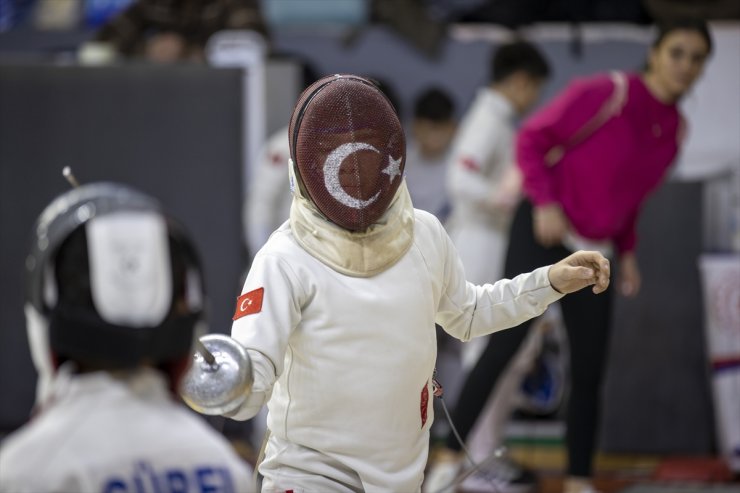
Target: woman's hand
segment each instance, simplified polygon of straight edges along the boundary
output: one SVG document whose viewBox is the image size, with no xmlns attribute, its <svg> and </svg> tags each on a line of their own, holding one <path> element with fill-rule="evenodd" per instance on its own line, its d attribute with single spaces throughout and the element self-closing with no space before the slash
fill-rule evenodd
<svg viewBox="0 0 740 493">
<path fill-rule="evenodd" d="M 554 202 L 546 205 L 534 207 L 533 216 L 533 227 L 536 240 L 544 247 L 550 247 L 560 244 L 565 234 L 569 228 L 569 223 L 560 206 Z"/>
<path fill-rule="evenodd" d="M 619 273 L 618 277 L 619 289 L 620 294 L 627 297 L 633 297 L 637 295 L 641 287 L 641 276 L 635 254 L 632 252 L 622 254 L 619 260 Z"/>
</svg>

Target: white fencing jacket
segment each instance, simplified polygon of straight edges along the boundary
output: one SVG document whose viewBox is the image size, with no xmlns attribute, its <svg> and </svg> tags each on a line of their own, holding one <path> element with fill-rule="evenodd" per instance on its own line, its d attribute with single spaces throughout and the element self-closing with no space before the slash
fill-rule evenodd
<svg viewBox="0 0 740 493">
<path fill-rule="evenodd" d="M 515 167 L 513 154 L 514 142 L 514 126 L 515 110 L 511 103 L 497 91 L 489 88 L 482 88 L 478 92 L 470 108 L 463 119 L 452 146 L 447 177 L 448 181 L 448 189 L 452 202 L 452 221 L 477 222 L 497 226 L 501 221 L 480 205 L 497 194 L 511 168 Z"/>
<path fill-rule="evenodd" d="M 264 244 L 272 232 L 278 228 L 289 216 L 292 198 L 288 176 L 288 163 L 290 158 L 289 137 L 289 131 L 287 125 L 271 135 L 260 151 L 250 184 L 247 200 L 244 205 L 244 212 L 245 228 L 250 255 L 254 255 Z"/>
<path fill-rule="evenodd" d="M 461 341 L 510 327 L 541 314 L 550 303 L 562 297 L 549 284 L 548 267 L 491 285 L 476 286 L 466 282 L 461 262 L 443 227 L 433 215 L 415 209 L 413 245 L 391 268 L 371 277 L 354 277 L 338 273 L 306 252 L 297 243 L 287 222 L 275 232 L 256 256 L 244 286 L 241 307 L 250 306 L 240 315 L 238 305 L 231 335 L 247 348 L 253 360 L 255 379 L 250 405 L 234 417 L 244 420 L 254 415 L 269 395 L 268 427 L 276 437 L 318 451 L 357 472 L 367 492 L 379 484 L 384 491 L 418 491 L 427 459 L 430 426 L 433 419 L 431 378 L 436 360 L 435 322 Z M 310 463 L 300 466 L 310 472 Z"/>
<path fill-rule="evenodd" d="M 74 492 L 120 493 L 185 491 L 189 492 L 210 491 L 224 493 L 253 491 L 250 468 L 233 450 L 230 444 L 203 420 L 172 398 L 163 375 L 153 370 L 143 370 L 126 380 L 115 378 L 105 371 L 75 376 L 61 375 L 55 380 L 51 401 L 31 422 L 4 440 L 0 449 L 0 491 L 13 493 Z"/>
<path fill-rule="evenodd" d="M 479 90 L 470 108 L 464 117 L 454 142 L 448 166 L 447 185 L 451 201 L 451 214 L 447 224 L 447 228 L 458 250 L 470 280 L 476 283 L 492 282 L 503 276 L 503 266 L 508 240 L 508 230 L 513 207 L 493 209 L 490 204 L 493 200 L 515 204 L 519 196 L 519 177 L 513 158 L 515 110 L 511 103 L 497 91 L 487 87 Z"/>
</svg>

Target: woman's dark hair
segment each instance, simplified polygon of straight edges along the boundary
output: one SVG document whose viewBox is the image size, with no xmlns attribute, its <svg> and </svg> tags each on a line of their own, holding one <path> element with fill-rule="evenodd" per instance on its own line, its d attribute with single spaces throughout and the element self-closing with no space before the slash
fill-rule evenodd
<svg viewBox="0 0 740 493">
<path fill-rule="evenodd" d="M 653 48 L 658 47 L 669 34 L 678 30 L 687 30 L 696 32 L 703 38 L 707 45 L 707 53 L 711 53 L 713 48 L 712 38 L 707 24 L 704 20 L 693 18 L 682 18 L 676 19 L 663 20 L 657 24 L 658 33 L 652 45 Z"/>
</svg>

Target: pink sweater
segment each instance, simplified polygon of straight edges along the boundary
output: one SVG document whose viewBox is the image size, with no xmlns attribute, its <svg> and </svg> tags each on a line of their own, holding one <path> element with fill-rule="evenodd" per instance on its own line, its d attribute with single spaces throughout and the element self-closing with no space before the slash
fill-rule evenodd
<svg viewBox="0 0 740 493">
<path fill-rule="evenodd" d="M 579 142 L 572 143 L 573 136 L 602 109 L 613 93 L 615 86 L 610 76 L 602 75 L 575 80 L 547 105 L 526 121 L 518 134 L 516 148 L 518 164 L 524 175 L 524 191 L 533 204 L 542 205 L 555 202 L 560 204 L 574 229 L 582 237 L 593 240 L 612 240 L 620 253 L 632 251 L 636 244 L 636 222 L 642 203 L 661 181 L 677 154 L 682 128 L 681 117 L 675 104 L 665 104 L 654 98 L 637 74 L 628 75 L 627 99 L 620 113 L 612 117 Z M 562 158 L 553 165 L 548 164 L 545 157 L 555 146 L 562 146 Z"/>
</svg>

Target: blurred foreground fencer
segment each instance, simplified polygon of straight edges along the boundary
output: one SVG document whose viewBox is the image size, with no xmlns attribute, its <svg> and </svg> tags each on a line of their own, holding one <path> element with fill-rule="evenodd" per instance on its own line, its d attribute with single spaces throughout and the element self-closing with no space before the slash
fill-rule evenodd
<svg viewBox="0 0 740 493">
<path fill-rule="evenodd" d="M 9 492 L 252 491 L 251 468 L 236 455 L 229 443 L 202 419 L 190 411 L 176 398 L 176 389 L 191 360 L 194 342 L 203 329 L 205 296 L 198 256 L 185 232 L 164 214 L 155 200 L 123 185 L 99 183 L 78 187 L 58 197 L 43 211 L 33 229 L 33 242 L 26 263 L 27 290 L 25 311 L 32 356 L 39 375 L 35 417 L 26 425 L 3 441 L 0 451 L 0 491 Z"/>
<path fill-rule="evenodd" d="M 240 420 L 249 419 L 267 402 L 269 435 L 259 473 L 263 476 L 262 491 L 360 492 L 386 491 L 419 492 L 428 453 L 429 431 L 433 418 L 432 381 L 436 355 L 435 322 L 461 341 L 513 326 L 540 313 L 564 294 L 592 285 L 595 293 L 603 292 L 609 284 L 609 262 L 597 252 L 579 252 L 559 262 L 509 280 L 478 286 L 466 282 L 462 265 L 446 231 L 433 215 L 413 208 L 404 180 L 405 138 L 393 106 L 371 81 L 352 75 L 333 75 L 315 82 L 300 97 L 290 120 L 289 134 L 292 163 L 290 177 L 294 195 L 289 220 L 273 233 L 264 247 L 257 253 L 236 306 L 231 336 L 245 347 L 251 361 L 254 383 L 251 392 L 229 416 Z"/>
</svg>

